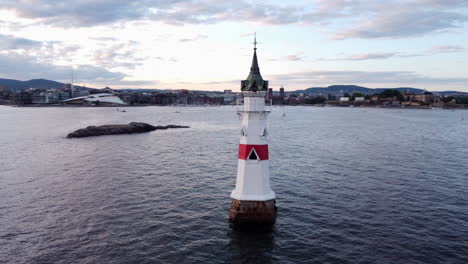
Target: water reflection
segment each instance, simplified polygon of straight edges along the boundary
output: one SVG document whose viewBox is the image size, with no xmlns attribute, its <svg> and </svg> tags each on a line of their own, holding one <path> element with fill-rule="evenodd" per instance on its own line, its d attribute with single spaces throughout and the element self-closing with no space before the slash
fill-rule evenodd
<svg viewBox="0 0 468 264">
<path fill-rule="evenodd" d="M 237 228 L 232 228 L 228 234 L 230 240 L 227 246 L 227 251 L 232 253 L 232 261 L 238 263 L 273 263 L 272 254 L 275 246 L 274 239 L 275 232 L 274 229 L 264 230 L 266 229 L 250 229 L 235 227 Z"/>
</svg>

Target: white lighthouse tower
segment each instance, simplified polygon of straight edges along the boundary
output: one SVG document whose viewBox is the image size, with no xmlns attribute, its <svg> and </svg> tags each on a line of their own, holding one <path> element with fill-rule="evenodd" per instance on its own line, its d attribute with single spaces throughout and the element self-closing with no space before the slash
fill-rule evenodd
<svg viewBox="0 0 468 264">
<path fill-rule="evenodd" d="M 254 43 L 254 51 L 251 69 L 249 74 L 246 80 L 241 81 L 241 91 L 244 98 L 242 107 L 239 112 L 240 117 L 242 121 L 241 136 L 238 155 L 238 168 L 236 186 L 231 195 L 231 201 L 230 220 L 235 223 L 246 224 L 274 224 L 276 216 L 275 195 L 270 186 L 269 160 L 268 145 L 267 139 L 269 134 L 266 125 L 267 117 L 269 113 L 265 108 L 265 96 L 268 90 L 268 81 L 264 80 L 261 75 L 258 64 L 256 50 L 256 37 Z"/>
</svg>

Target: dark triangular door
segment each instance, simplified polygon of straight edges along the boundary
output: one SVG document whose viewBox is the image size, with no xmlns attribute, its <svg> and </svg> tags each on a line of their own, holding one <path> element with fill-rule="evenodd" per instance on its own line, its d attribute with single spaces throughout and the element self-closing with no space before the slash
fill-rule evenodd
<svg viewBox="0 0 468 264">
<path fill-rule="evenodd" d="M 252 148 L 252 150 L 250 154 L 249 155 L 248 159 L 251 160 L 258 160 L 258 158 L 257 153 L 256 153 L 254 148 Z"/>
</svg>

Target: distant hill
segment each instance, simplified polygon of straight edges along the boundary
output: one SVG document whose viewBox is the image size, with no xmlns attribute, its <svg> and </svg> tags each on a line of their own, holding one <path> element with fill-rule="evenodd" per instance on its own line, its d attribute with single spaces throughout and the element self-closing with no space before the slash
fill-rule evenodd
<svg viewBox="0 0 468 264">
<path fill-rule="evenodd" d="M 454 91 L 437 91 L 439 92 L 434 92 L 436 93 L 443 96 L 468 96 L 468 93 L 464 92 Z"/>
<path fill-rule="evenodd" d="M 43 79 L 34 79 L 26 81 L 22 81 L 10 79 L 0 79 L 0 85 L 9 87 L 10 88 L 18 90 L 24 90 L 30 88 L 37 88 L 41 89 L 54 88 L 60 88 L 64 86 L 64 83 Z"/>
<path fill-rule="evenodd" d="M 313 95 L 325 95 L 329 94 L 334 95 L 342 95 L 345 93 L 351 94 L 355 92 L 370 95 L 384 91 L 386 89 L 394 89 L 401 92 L 406 91 L 416 94 L 419 94 L 425 91 L 424 89 L 413 88 L 409 87 L 387 88 L 370 88 L 354 85 L 333 85 L 326 87 L 313 87 L 302 90 L 290 91 L 286 91 L 286 93 L 301 93 Z M 23 90 L 31 88 L 46 89 L 54 89 L 63 87 L 65 83 L 44 79 L 34 79 L 26 81 L 22 81 L 11 79 L 4 79 L 0 78 L 0 87 L 4 86 L 14 90 Z M 433 93 L 445 96 L 468 96 L 468 93 L 455 91 L 439 91 Z M 150 89 L 123 89 L 120 91 L 147 92 L 170 92 L 170 90 Z M 199 91 L 192 90 L 192 92 L 197 93 L 213 94 L 222 93 L 221 91 Z M 84 87 L 75 85 L 76 88 L 81 89 L 86 88 Z M 95 88 L 85 87 L 92 90 Z"/>
<path fill-rule="evenodd" d="M 0 77 L 0 86 L 5 86 L 11 89 L 18 90 L 23 90 L 31 88 L 46 89 L 51 89 L 62 88 L 65 84 L 60 82 L 44 79 L 34 79 L 26 81 L 22 81 L 11 79 L 1 79 Z M 84 87 L 78 86 L 74 86 L 78 88 L 82 88 Z"/>
<path fill-rule="evenodd" d="M 300 90 L 291 92 L 292 93 L 303 93 L 317 95 L 324 95 L 328 94 L 337 95 L 341 95 L 345 93 L 351 94 L 354 93 L 361 93 L 366 95 L 370 95 L 384 91 L 386 89 L 393 89 L 397 90 L 401 92 L 406 91 L 417 94 L 424 92 L 424 90 L 422 89 L 408 87 L 390 88 L 369 88 L 361 86 L 353 85 L 334 85 L 326 87 L 314 87 L 308 88 L 304 90 Z"/>
</svg>

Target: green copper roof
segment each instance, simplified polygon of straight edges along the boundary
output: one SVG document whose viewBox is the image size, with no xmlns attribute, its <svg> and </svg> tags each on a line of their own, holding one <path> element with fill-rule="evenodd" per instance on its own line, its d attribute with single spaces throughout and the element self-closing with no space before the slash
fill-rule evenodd
<svg viewBox="0 0 468 264">
<path fill-rule="evenodd" d="M 257 56 L 256 52 L 256 48 L 254 48 L 254 52 L 251 69 L 249 74 L 246 80 L 241 81 L 241 91 L 250 91 L 254 92 L 261 91 L 267 91 L 268 89 L 268 81 L 263 80 L 260 71 L 258 64 Z"/>
</svg>

